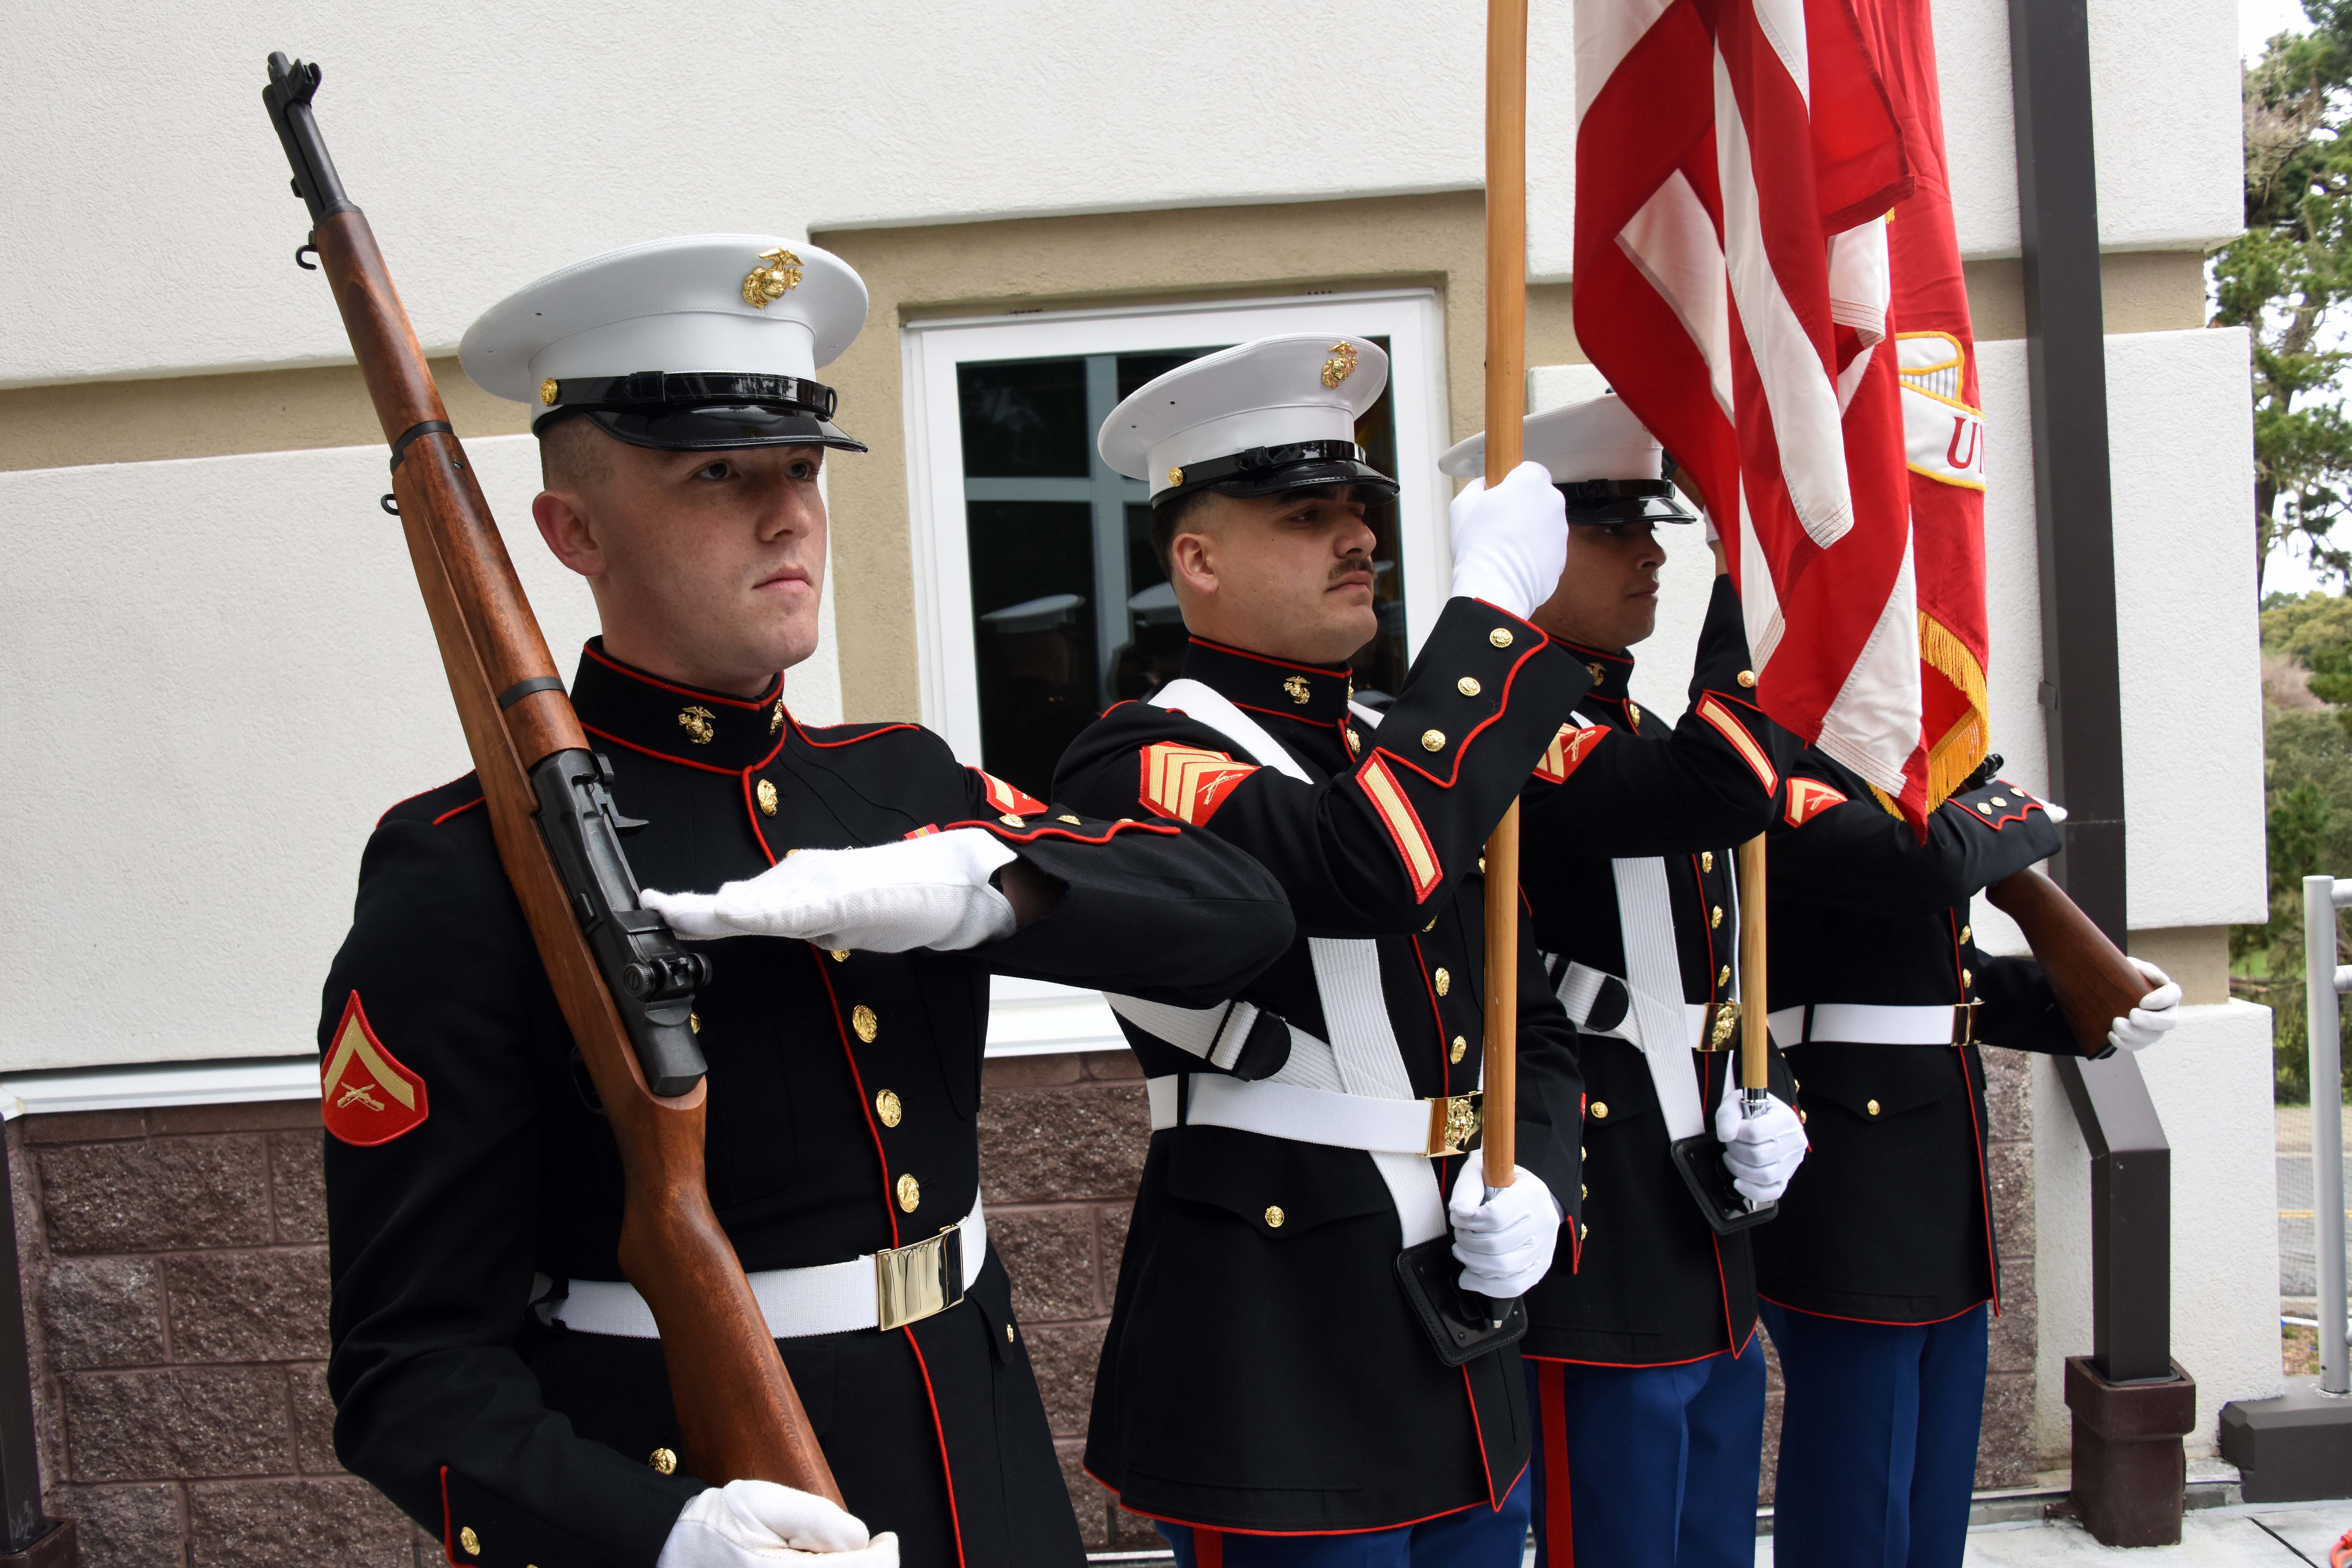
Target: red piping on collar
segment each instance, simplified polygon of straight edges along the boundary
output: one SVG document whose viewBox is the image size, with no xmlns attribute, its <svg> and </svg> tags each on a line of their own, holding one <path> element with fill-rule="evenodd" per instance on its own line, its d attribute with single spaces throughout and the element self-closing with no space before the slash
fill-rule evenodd
<svg viewBox="0 0 2352 1568">
<path fill-rule="evenodd" d="M 1352 679 L 1352 667 L 1345 664 L 1335 667 L 1312 666 L 1255 653 L 1193 636 L 1187 638 L 1191 645 L 1273 666 L 1335 679 Z"/>
<path fill-rule="evenodd" d="M 583 655 L 628 679 L 683 696 L 751 711 L 772 708 L 782 697 L 782 675 L 779 674 L 773 689 L 759 699 L 739 699 L 677 685 L 621 663 L 592 647 L 583 647 Z"/>
<path fill-rule="evenodd" d="M 1234 700 L 1235 707 L 1273 717 L 1284 718 L 1318 727 L 1336 721 L 1297 710 L 1286 711 Z"/>
<path fill-rule="evenodd" d="M 624 748 L 655 759 L 726 776 L 736 776 L 747 771 L 743 769 L 722 767 L 658 751 L 648 746 L 629 741 L 619 736 L 583 722 L 582 728 L 587 733 Z M 754 768 L 763 764 L 753 763 Z"/>
</svg>

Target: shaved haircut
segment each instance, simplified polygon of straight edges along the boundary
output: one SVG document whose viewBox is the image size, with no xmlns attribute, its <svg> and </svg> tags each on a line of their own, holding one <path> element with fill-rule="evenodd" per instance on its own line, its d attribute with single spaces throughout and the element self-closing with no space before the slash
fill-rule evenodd
<svg viewBox="0 0 2352 1568">
<path fill-rule="evenodd" d="M 612 440 L 588 416 L 576 416 L 557 420 L 543 427 L 539 436 L 543 488 L 552 490 L 594 488 L 610 477 L 613 468 L 608 444 Z"/>
</svg>

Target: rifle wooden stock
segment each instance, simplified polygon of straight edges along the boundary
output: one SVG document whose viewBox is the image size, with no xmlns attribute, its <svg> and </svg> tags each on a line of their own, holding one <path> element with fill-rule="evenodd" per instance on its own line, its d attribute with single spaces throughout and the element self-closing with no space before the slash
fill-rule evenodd
<svg viewBox="0 0 2352 1568">
<path fill-rule="evenodd" d="M 2090 1058 L 2105 1049 L 2112 1019 L 2127 1016 L 2152 987 L 2127 958 L 2053 879 L 2031 867 L 1987 888 L 1987 900 L 2018 923 L 2038 960 L 2084 1055 Z"/>
<path fill-rule="evenodd" d="M 499 533 L 363 216 L 349 206 L 320 220 L 312 237 L 388 442 L 404 440 L 392 478 L 402 524 L 482 789 L 501 862 L 520 900 L 561 1007 L 609 1119 L 625 1173 L 619 1262 L 657 1321 L 689 1470 L 713 1484 L 744 1477 L 779 1482 L 841 1501 L 838 1490 L 741 1268 L 709 1203 L 704 1164 L 706 1081 L 676 1099 L 654 1096 L 541 835 L 530 769 L 556 752 L 587 749 L 584 734 L 560 683 L 500 708 L 500 693 L 557 671 Z"/>
</svg>

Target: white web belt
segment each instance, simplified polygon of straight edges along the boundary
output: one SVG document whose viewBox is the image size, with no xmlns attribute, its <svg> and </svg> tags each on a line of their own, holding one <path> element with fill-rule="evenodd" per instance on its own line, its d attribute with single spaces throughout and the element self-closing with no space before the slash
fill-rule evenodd
<svg viewBox="0 0 2352 1568">
<path fill-rule="evenodd" d="M 1899 1045 L 1949 1045 L 1972 1037 L 1973 1005 L 1874 1005 L 1826 1003 L 1773 1010 L 1768 1016 L 1771 1032 L 1782 1047 L 1809 1043 L 1850 1043 Z"/>
<path fill-rule="evenodd" d="M 829 1265 L 752 1272 L 747 1276 L 772 1338 L 782 1340 L 856 1331 L 896 1328 L 929 1317 L 959 1302 L 983 1263 L 988 1243 L 982 1206 L 979 1201 L 960 1224 L 921 1242 Z M 652 1310 L 628 1282 L 572 1279 L 566 1296 L 533 1308 L 543 1322 L 562 1324 L 575 1331 L 641 1339 L 660 1337 Z M 961 1278 L 950 1272 L 959 1249 L 945 1245 L 950 1234 L 960 1237 Z M 543 1276 L 534 1278 L 533 1297 L 545 1293 L 552 1282 Z"/>
</svg>

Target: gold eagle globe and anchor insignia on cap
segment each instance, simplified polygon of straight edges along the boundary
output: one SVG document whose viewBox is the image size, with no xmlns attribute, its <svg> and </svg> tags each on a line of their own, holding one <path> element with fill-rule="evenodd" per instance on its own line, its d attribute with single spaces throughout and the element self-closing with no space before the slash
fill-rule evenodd
<svg viewBox="0 0 2352 1568">
<path fill-rule="evenodd" d="M 741 296 L 745 303 L 755 309 L 764 310 L 768 304 L 779 299 L 800 284 L 803 275 L 801 260 L 790 248 L 780 247 L 761 253 L 758 259 L 766 265 L 754 268 L 743 279 Z"/>
<path fill-rule="evenodd" d="M 1357 368 L 1359 354 L 1353 343 L 1342 341 L 1333 344 L 1320 372 L 1321 384 L 1328 388 L 1336 388 L 1351 375 Z"/>
<path fill-rule="evenodd" d="M 698 705 L 691 705 L 680 710 L 676 721 L 687 732 L 693 742 L 698 745 L 709 745 L 715 738 L 715 714 L 708 708 Z"/>
</svg>

